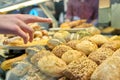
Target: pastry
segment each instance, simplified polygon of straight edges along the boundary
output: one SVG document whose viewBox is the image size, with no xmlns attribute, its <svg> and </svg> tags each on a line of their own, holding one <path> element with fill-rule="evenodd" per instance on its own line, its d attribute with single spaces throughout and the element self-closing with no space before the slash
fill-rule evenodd
<svg viewBox="0 0 120 80">
<path fill-rule="evenodd" d="M 89 54 L 97 49 L 98 49 L 97 45 L 94 43 L 88 40 L 85 40 L 81 41 L 78 45 L 77 43 L 76 48 L 78 51 L 82 51 L 83 52 L 88 56 Z"/>
<path fill-rule="evenodd" d="M 63 73 L 65 77 L 66 77 L 71 80 L 90 80 L 90 78 L 94 70 L 96 69 L 97 65 L 96 63 L 86 57 L 82 57 L 78 59 L 74 61 L 73 61 L 69 64 L 68 65 L 68 66 L 64 71 Z"/>
<path fill-rule="evenodd" d="M 81 42 L 78 40 L 72 40 L 67 43 L 65 44 L 70 47 L 71 47 L 71 48 L 76 50 L 76 45 Z"/>
<path fill-rule="evenodd" d="M 90 80 L 120 80 L 120 63 L 119 65 L 120 61 L 120 57 L 116 56 L 113 56 L 107 59 L 99 66 L 98 66 L 92 75 Z"/>
<path fill-rule="evenodd" d="M 89 54 L 88 58 L 89 58 L 98 64 L 98 65 L 102 63 L 104 60 L 113 55 L 114 51 L 109 48 L 100 48 L 95 51 Z"/>
<path fill-rule="evenodd" d="M 45 56 L 41 58 L 38 62 L 38 66 L 41 71 L 47 75 L 54 77 L 59 77 L 63 75 L 62 73 L 66 68 L 67 66 L 65 62 L 61 59 L 53 55 L 48 55 L 50 56 Z"/>
<path fill-rule="evenodd" d="M 37 66 L 37 63 L 42 57 L 50 55 L 55 55 L 49 51 L 45 50 L 42 50 L 32 56 L 31 59 L 30 59 L 33 64 Z"/>
<path fill-rule="evenodd" d="M 1 63 L 0 67 L 5 71 L 11 69 L 13 63 L 20 61 L 21 61 L 27 57 L 27 56 L 28 55 L 24 54 L 20 56 L 15 58 L 9 59 Z"/>
<path fill-rule="evenodd" d="M 90 38 L 91 41 L 94 42 L 99 46 L 100 46 L 105 43 L 109 41 L 108 38 L 102 35 L 98 34 L 99 35 L 95 35 Z"/>
<path fill-rule="evenodd" d="M 110 41 L 102 45 L 101 47 L 109 48 L 115 51 L 120 48 L 120 41 L 118 40 L 112 40 L 114 41 Z"/>
<path fill-rule="evenodd" d="M 72 50 L 72 48 L 68 46 L 64 45 L 58 45 L 60 46 L 56 46 L 52 51 L 56 56 L 61 58 L 64 53 L 69 50 Z"/>
<path fill-rule="evenodd" d="M 62 31 L 56 32 L 53 36 L 53 38 L 58 38 L 65 39 L 65 41 L 68 35 L 69 37 L 70 33 L 68 31 L 64 31 L 60 30 Z"/>
<path fill-rule="evenodd" d="M 113 41 L 114 40 L 120 40 L 120 36 L 113 36 L 109 39 Z"/>
<path fill-rule="evenodd" d="M 66 23 L 62 23 L 60 26 L 60 28 L 69 29 L 71 28 L 69 24 L 69 22 L 64 22 Z"/>
<path fill-rule="evenodd" d="M 61 60 L 63 60 L 68 64 L 73 61 L 82 57 L 83 56 L 84 56 L 86 55 L 82 52 L 75 50 L 69 50 L 63 54 L 61 58 L 63 59 Z"/>
</svg>

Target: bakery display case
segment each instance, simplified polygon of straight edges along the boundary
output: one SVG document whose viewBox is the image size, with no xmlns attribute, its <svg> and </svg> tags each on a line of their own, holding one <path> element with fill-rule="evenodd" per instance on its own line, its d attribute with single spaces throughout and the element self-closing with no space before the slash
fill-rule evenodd
<svg viewBox="0 0 120 80">
<path fill-rule="evenodd" d="M 6 48 L 13 51 L 8 54 L 14 53 L 19 54 L 18 51 L 22 52 L 20 48 L 24 49 L 22 55 L 16 56 L 13 57 L 2 61 L 0 66 L 3 71 L 7 72 L 5 79 L 6 80 L 96 80 L 100 79 L 101 80 L 104 76 L 105 80 L 109 80 L 109 78 L 114 79 L 119 79 L 119 66 L 118 62 L 120 61 L 119 55 L 120 41 L 120 36 L 110 36 L 102 35 L 99 29 L 92 27 L 84 29 L 78 30 L 80 31 L 72 32 L 67 30 L 63 30 L 55 31 L 53 35 L 49 35 L 49 34 L 50 33 L 40 29 L 36 24 L 29 25 L 35 30 L 34 39 L 32 43 L 24 44 L 20 42 L 22 42 L 21 38 L 17 37 L 5 39 L 4 41 L 4 45 L 8 46 Z M 107 77 L 103 75 L 106 71 Z M 103 69 L 106 68 L 106 65 L 108 69 Z M 112 73 L 117 73 L 113 75 Z M 110 66 L 115 66 L 113 67 Z"/>
<path fill-rule="evenodd" d="M 1 73 L 0 78 L 3 80 L 120 80 L 120 70 L 119 72 L 120 67 L 119 62 L 120 64 L 120 36 L 118 35 L 103 35 L 102 31 L 103 33 L 113 31 L 115 30 L 110 28 L 111 29 L 101 31 L 92 24 L 86 22 L 86 20 L 75 20 L 77 21 L 66 22 L 62 23 L 59 28 L 55 28 L 59 26 L 55 23 L 53 24 L 53 28 L 50 28 L 49 31 L 45 30 L 42 29 L 40 25 L 36 23 L 28 24 L 30 27 L 34 29 L 34 37 L 33 42 L 29 42 L 25 45 L 21 37 L 11 35 L 7 36 L 0 35 L 1 38 L 0 43 L 0 75 Z M 54 22 L 56 22 L 51 14 L 49 14 L 49 10 L 43 4 L 39 4 L 43 2 L 49 0 L 39 0 L 33 1 L 36 3 L 32 3 L 33 0 L 28 0 L 20 2 L 17 0 L 19 2 L 14 2 L 16 0 L 12 0 L 11 1 L 11 5 L 10 3 L 4 7 L 2 6 L 3 9 L 0 9 L 1 13 L 3 13 L 17 8 L 21 8 L 23 4 L 28 4 L 27 6 L 38 3 L 41 8 L 43 9 L 47 16 L 52 18 Z M 102 5 L 101 9 L 102 8 L 104 7 L 108 8 L 110 4 L 107 4 L 107 6 Z M 9 9 L 7 6 L 9 6 L 12 5 Z M 12 4 L 13 2 L 16 4 L 14 5 Z M 5 3 L 8 1 L 3 2 Z"/>
</svg>

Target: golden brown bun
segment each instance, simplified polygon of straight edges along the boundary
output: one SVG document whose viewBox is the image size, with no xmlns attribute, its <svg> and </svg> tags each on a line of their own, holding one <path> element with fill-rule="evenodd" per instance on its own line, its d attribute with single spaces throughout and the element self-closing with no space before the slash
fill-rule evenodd
<svg viewBox="0 0 120 80">
<path fill-rule="evenodd" d="M 82 52 L 75 50 L 69 50 L 62 55 L 62 60 L 63 60 L 68 64 L 74 60 L 75 60 L 82 57 L 83 56 L 84 56 L 86 55 Z"/>
<path fill-rule="evenodd" d="M 120 57 L 116 56 L 113 56 L 107 59 L 99 66 L 98 66 L 92 75 L 90 80 L 119 80 L 120 78 Z"/>
<path fill-rule="evenodd" d="M 90 54 L 88 57 L 89 58 L 98 64 L 98 65 L 102 63 L 104 60 L 113 55 L 114 51 L 109 48 L 100 48 L 95 51 L 91 53 Z"/>
<path fill-rule="evenodd" d="M 94 42 L 99 46 L 100 46 L 105 43 L 109 41 L 108 38 L 102 35 L 98 34 L 99 35 L 95 35 L 90 38 L 91 41 Z"/>
<path fill-rule="evenodd" d="M 66 44 L 66 45 L 74 49 L 76 49 L 76 45 L 81 42 L 78 40 L 72 40 L 70 41 Z"/>
<path fill-rule="evenodd" d="M 78 44 L 76 45 L 76 49 L 83 52 L 87 55 L 89 55 L 89 54 L 97 49 L 98 49 L 97 45 L 94 43 L 88 40 L 84 40 L 82 41 Z"/>
<path fill-rule="evenodd" d="M 62 73 L 66 68 L 67 67 L 65 62 L 61 59 L 53 55 L 48 55 L 50 56 L 45 56 L 39 60 L 38 65 L 38 66 L 42 72 L 50 76 L 54 77 L 58 77 L 62 76 Z"/>
</svg>

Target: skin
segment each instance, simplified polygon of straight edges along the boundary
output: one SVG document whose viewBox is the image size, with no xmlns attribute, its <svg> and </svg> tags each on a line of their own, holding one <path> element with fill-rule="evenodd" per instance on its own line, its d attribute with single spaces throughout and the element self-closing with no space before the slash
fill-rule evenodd
<svg viewBox="0 0 120 80">
<path fill-rule="evenodd" d="M 33 38 L 33 36 L 34 30 L 26 24 L 29 24 L 27 23 L 42 22 L 48 22 L 48 23 L 52 22 L 51 19 L 47 18 L 43 18 L 29 15 L 25 14 L 10 14 L 8 15 L 0 15 L 0 33 L 3 34 L 14 34 L 19 36 L 23 38 L 25 45 L 28 41 L 32 42 Z"/>
</svg>

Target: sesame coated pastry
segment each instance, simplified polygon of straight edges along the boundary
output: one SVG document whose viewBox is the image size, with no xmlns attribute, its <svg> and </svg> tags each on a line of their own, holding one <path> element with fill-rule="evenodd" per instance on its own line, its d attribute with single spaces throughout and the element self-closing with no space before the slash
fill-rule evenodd
<svg viewBox="0 0 120 80">
<path fill-rule="evenodd" d="M 100 48 L 95 51 L 91 53 L 90 54 L 88 57 L 89 58 L 98 64 L 98 65 L 102 63 L 104 60 L 113 55 L 114 51 L 109 48 Z"/>
<path fill-rule="evenodd" d="M 114 41 L 110 41 L 102 45 L 101 47 L 109 48 L 115 51 L 120 48 L 120 40 L 112 40 Z"/>
<path fill-rule="evenodd" d="M 66 51 L 71 50 L 72 50 L 72 48 L 68 46 L 64 45 L 58 45 L 60 46 L 56 46 L 52 51 L 52 54 L 53 52 L 56 56 L 61 58 L 61 57 Z"/>
<path fill-rule="evenodd" d="M 90 80 L 90 78 L 94 70 L 96 69 L 97 65 L 96 63 L 86 57 L 82 57 L 78 59 L 74 61 L 73 61 L 68 65 L 67 69 L 65 69 L 63 73 L 65 77 L 66 76 L 68 79 L 73 80 Z"/>
</svg>

